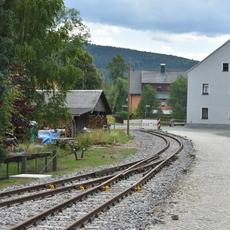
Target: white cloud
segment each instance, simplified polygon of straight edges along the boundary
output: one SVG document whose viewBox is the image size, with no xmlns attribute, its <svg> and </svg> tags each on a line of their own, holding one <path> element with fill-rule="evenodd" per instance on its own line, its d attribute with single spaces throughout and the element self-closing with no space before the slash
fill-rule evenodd
<svg viewBox="0 0 230 230">
<path fill-rule="evenodd" d="M 79 10 L 83 18 L 88 21 L 100 23 L 127 27 L 139 30 L 155 30 L 173 33 L 191 33 L 191 32 L 209 35 L 227 34 L 230 30 L 230 24 L 228 23 L 230 20 L 230 0 L 162 0 L 86 0 L 79 0 L 75 1 L 71 0 L 65 0 L 66 7 L 74 7 Z"/>
<path fill-rule="evenodd" d="M 212 52 L 230 38 L 230 7 L 230 0 L 163 0 L 83 0 L 74 1 L 70 0 L 65 0 L 66 7 L 74 7 L 79 10 L 82 17 L 90 29 L 92 42 L 96 44 L 128 48 L 145 51 L 175 55 L 190 58 L 197 60 L 201 60 Z"/>
<path fill-rule="evenodd" d="M 168 54 L 190 58 L 196 60 L 201 60 L 204 58 L 221 45 L 230 38 L 230 34 L 213 37 L 210 37 L 206 35 L 202 35 L 195 33 L 185 33 L 181 34 L 161 32 L 157 31 L 149 31 L 136 30 L 118 26 L 113 26 L 104 24 L 88 22 L 83 22 L 89 27 L 91 34 L 91 39 L 92 43 L 100 45 L 106 45 L 118 47 L 122 47 L 139 50 L 160 53 Z"/>
</svg>

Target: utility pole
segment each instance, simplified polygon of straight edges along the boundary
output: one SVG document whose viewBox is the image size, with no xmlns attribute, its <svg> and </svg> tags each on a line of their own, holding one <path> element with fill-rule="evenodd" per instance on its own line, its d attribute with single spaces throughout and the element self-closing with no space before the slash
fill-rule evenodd
<svg viewBox="0 0 230 230">
<path fill-rule="evenodd" d="M 127 134 L 129 137 L 129 127 L 130 129 L 129 123 L 130 109 L 130 80 L 131 70 L 131 66 L 129 63 L 128 70 L 128 107 L 127 122 Z"/>
</svg>

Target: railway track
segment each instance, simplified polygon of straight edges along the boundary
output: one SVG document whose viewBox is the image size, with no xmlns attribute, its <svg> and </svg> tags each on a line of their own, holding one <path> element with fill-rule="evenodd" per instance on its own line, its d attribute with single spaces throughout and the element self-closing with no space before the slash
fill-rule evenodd
<svg viewBox="0 0 230 230">
<path fill-rule="evenodd" d="M 112 177 L 116 174 L 131 167 L 135 167 L 144 160 L 140 160 L 118 166 L 104 169 L 96 171 L 67 178 L 58 180 L 55 180 L 51 182 L 35 185 L 13 190 L 0 193 L 0 207 L 9 206 L 14 204 L 46 197 L 47 196 L 51 196 L 55 194 L 64 192 L 66 191 L 83 189 L 94 186 Z M 166 139 L 161 137 L 165 143 L 165 147 L 164 147 L 153 156 L 150 157 L 150 160 L 158 158 L 161 153 L 167 148 L 169 144 Z M 154 134 L 155 136 L 159 136 L 159 134 Z"/>
<path fill-rule="evenodd" d="M 102 211 L 109 208 L 112 205 L 114 205 L 126 196 L 138 190 L 161 170 L 163 167 L 168 165 L 175 160 L 178 153 L 182 150 L 183 146 L 181 142 L 175 137 L 165 134 L 151 133 L 165 140 L 165 147 L 163 148 L 157 153 L 150 157 L 125 165 L 121 166 L 125 169 L 113 170 L 119 167 L 115 167 L 110 171 L 109 169 L 105 170 L 108 176 L 103 175 L 103 176 L 73 185 L 64 186 L 56 189 L 54 189 L 55 193 L 48 193 L 51 191 L 43 191 L 43 196 L 50 196 L 58 193 L 65 194 L 65 201 L 60 204 L 58 197 L 54 197 L 52 207 L 46 207 L 44 211 L 39 210 L 36 212 L 32 213 L 32 217 L 9 229 L 26 229 L 35 224 L 36 224 L 36 227 L 31 229 L 75 229 L 82 226 L 96 216 Z M 164 136 L 173 140 L 177 143 L 177 146 L 169 156 L 159 160 L 159 155 L 164 154 L 171 144 Z M 41 196 L 33 193 L 28 200 L 35 199 Z M 77 191 L 75 190 L 83 187 L 84 190 Z M 66 194 L 64 192 L 72 190 L 74 191 Z M 35 191 L 30 187 L 29 187 L 30 191 Z M 59 184 L 64 182 L 55 181 Z M 96 174 L 94 171 L 93 175 L 94 178 Z M 38 197 L 30 198 L 35 195 Z M 23 200 L 15 202 L 15 203 L 24 201 Z M 87 189 L 85 188 L 90 186 L 93 186 Z M 41 220 L 46 218 L 45 222 Z M 7 201 L 2 201 L 2 207 L 4 202 Z M 103 171 L 97 171 L 101 173 Z"/>
</svg>

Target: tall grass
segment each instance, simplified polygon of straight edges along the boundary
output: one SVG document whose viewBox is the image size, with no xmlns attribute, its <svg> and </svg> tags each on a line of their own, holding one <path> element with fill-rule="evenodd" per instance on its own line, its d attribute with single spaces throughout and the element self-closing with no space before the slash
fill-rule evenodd
<svg viewBox="0 0 230 230">
<path fill-rule="evenodd" d="M 108 145 L 123 144 L 128 142 L 131 138 L 125 134 L 126 133 L 122 130 L 113 130 L 110 132 L 106 131 L 99 129 L 101 130 L 94 130 L 88 133 L 79 134 L 76 138 L 80 149 L 82 148 L 86 148 L 92 145 Z"/>
</svg>

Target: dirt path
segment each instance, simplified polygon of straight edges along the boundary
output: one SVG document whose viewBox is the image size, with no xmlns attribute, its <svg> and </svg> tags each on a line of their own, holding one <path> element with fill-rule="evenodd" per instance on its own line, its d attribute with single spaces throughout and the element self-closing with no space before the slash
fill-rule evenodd
<svg viewBox="0 0 230 230">
<path fill-rule="evenodd" d="M 226 230 L 230 229 L 230 139 L 229 135 L 230 131 L 212 130 L 204 130 L 180 128 L 169 128 L 168 131 L 179 135 L 186 136 L 190 139 L 192 139 L 194 144 L 196 159 L 194 166 L 188 174 L 178 184 L 176 191 L 169 200 L 167 210 L 163 218 L 165 224 L 160 224 L 154 225 L 148 228 L 150 230 L 183 230 L 187 229 L 196 230 L 200 229 L 205 230 Z M 177 220 L 172 220 L 172 214 L 178 215 L 179 219 Z"/>
</svg>

